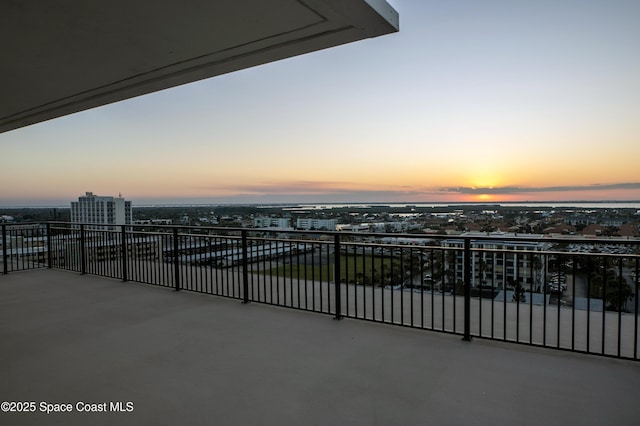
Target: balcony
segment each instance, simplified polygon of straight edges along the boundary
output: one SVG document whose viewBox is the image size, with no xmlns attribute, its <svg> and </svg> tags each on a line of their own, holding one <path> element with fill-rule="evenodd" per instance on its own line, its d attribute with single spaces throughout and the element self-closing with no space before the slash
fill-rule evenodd
<svg viewBox="0 0 640 426">
<path fill-rule="evenodd" d="M 115 231 L 53 223 L 28 226 L 3 226 L 3 273 L 0 277 L 0 294 L 3 352 L 1 393 L 6 401 L 37 401 L 36 414 L 0 413 L 12 423 L 117 423 L 330 424 L 471 424 L 475 423 L 524 424 L 635 424 L 640 411 L 635 403 L 640 376 L 637 366 L 637 294 L 614 310 L 601 309 L 594 284 L 587 287 L 588 303 L 583 308 L 570 302 L 584 281 L 598 281 L 603 292 L 635 273 L 633 285 L 637 291 L 638 254 L 571 253 L 554 250 L 517 255 L 539 257 L 543 278 L 557 276 L 553 265 L 569 264 L 566 292 L 524 292 L 526 301 L 507 297 L 507 287 L 493 286 L 493 298 L 478 290 L 480 278 L 491 283 L 490 274 L 466 272 L 461 290 L 451 274 L 444 273 L 449 252 L 463 249 L 466 266 L 483 247 L 476 239 L 454 248 L 431 238 L 422 245 L 378 244 L 371 235 L 315 232 L 275 234 L 263 230 L 159 227 L 124 227 Z M 133 401 L 133 412 L 79 413 L 77 403 L 122 402 L 124 410 Z M 73 413 L 42 414 L 39 403 L 72 403 Z M 599 282 L 594 271 L 616 269 L 624 272 Z M 618 244 L 635 251 L 637 242 L 625 241 Z M 494 247 L 495 256 L 509 255 Z"/>
</svg>

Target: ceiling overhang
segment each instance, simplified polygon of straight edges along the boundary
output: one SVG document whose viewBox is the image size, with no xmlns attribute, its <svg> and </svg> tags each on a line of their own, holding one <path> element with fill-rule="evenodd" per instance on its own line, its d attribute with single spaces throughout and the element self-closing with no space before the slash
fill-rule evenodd
<svg viewBox="0 0 640 426">
<path fill-rule="evenodd" d="M 214 76 L 338 45 L 398 31 L 398 13 L 384 0 L 165 0 L 143 1 L 120 0 L 100 1 L 87 0 L 37 1 L 8 0 L 0 5 L 0 33 L 4 48 L 0 77 L 0 133 L 57 117 Z"/>
</svg>

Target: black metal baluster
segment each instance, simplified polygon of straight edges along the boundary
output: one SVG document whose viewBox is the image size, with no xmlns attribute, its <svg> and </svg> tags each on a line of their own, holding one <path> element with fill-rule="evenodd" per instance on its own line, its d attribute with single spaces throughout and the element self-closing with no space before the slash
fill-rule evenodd
<svg viewBox="0 0 640 426">
<path fill-rule="evenodd" d="M 603 276 L 602 299 L 603 303 L 602 312 L 602 330 L 601 349 L 601 353 L 605 354 L 606 325 L 606 295 L 608 276 L 608 271 L 607 258 L 603 256 Z"/>
<path fill-rule="evenodd" d="M 341 264 L 340 260 L 341 255 L 340 246 L 340 236 L 336 233 L 334 236 L 334 251 L 335 257 L 334 262 L 334 272 L 335 308 L 335 319 L 342 319 L 341 308 L 341 290 L 340 286 L 341 280 Z"/>
<path fill-rule="evenodd" d="M 464 289 L 464 320 L 463 341 L 471 341 L 470 321 L 471 317 L 470 309 L 471 287 L 471 265 L 472 261 L 471 256 L 471 241 L 469 238 L 465 238 L 464 243 L 463 273 Z M 454 307 L 455 305 L 455 295 L 454 297 Z M 454 333 L 455 331 L 455 325 L 454 327 Z"/>
<path fill-rule="evenodd" d="M 180 272 L 179 253 L 180 255 L 179 242 L 178 229 L 173 227 L 173 245 L 174 251 L 173 249 L 174 263 L 174 285 L 175 291 L 180 291 Z"/>
</svg>

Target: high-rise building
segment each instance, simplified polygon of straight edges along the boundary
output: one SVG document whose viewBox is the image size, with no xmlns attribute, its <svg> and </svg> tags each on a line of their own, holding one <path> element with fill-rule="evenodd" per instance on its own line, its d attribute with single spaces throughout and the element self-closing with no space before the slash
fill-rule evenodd
<svg viewBox="0 0 640 426">
<path fill-rule="evenodd" d="M 76 223 L 107 225 L 124 225 L 132 223 L 132 218 L 131 201 L 126 201 L 121 195 L 117 197 L 107 196 L 99 196 L 95 195 L 91 192 L 86 192 L 85 196 L 80 196 L 77 201 L 71 201 L 71 222 Z"/>
</svg>

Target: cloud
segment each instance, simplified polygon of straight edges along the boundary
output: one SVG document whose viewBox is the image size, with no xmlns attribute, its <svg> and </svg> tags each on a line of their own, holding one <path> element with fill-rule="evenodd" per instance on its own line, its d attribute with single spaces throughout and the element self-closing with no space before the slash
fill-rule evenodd
<svg viewBox="0 0 640 426">
<path fill-rule="evenodd" d="M 382 189 L 377 185 L 370 185 L 339 181 L 295 181 L 291 182 L 266 182 L 257 184 L 220 186 L 199 189 L 213 192 L 222 190 L 227 191 L 237 197 L 248 197 L 252 196 L 265 197 L 317 196 L 324 198 L 333 197 L 342 199 L 349 197 L 360 200 L 431 200 L 455 196 L 476 195 L 486 194 L 491 195 L 506 195 L 556 193 L 598 191 L 629 190 L 640 190 L 640 182 L 632 183 L 599 184 L 587 185 L 533 187 L 504 186 L 500 187 L 456 187 L 434 188 L 421 188 L 402 186 L 388 186 Z"/>
<path fill-rule="evenodd" d="M 382 188 L 378 185 L 371 185 L 340 181 L 294 181 L 290 182 L 267 182 L 254 184 L 232 185 L 219 185 L 193 188 L 199 191 L 217 193 L 223 192 L 241 195 L 312 195 L 316 194 L 320 195 L 345 194 L 370 194 L 376 196 L 391 196 L 395 197 L 400 194 L 407 194 L 412 196 L 421 194 L 421 192 L 416 191 L 406 186 L 386 186 Z"/>
<path fill-rule="evenodd" d="M 495 195 L 508 195 L 530 193 L 568 192 L 596 191 L 613 190 L 640 190 L 640 183 L 617 183 L 615 184 L 602 184 L 566 186 L 532 187 L 456 187 L 442 188 L 442 192 L 470 195 L 488 194 Z"/>
<path fill-rule="evenodd" d="M 526 198 L 532 200 L 545 197 L 543 200 L 576 198 L 576 195 L 570 196 L 570 192 L 586 194 L 587 191 L 603 191 L 624 190 L 633 192 L 638 191 L 633 199 L 640 199 L 640 183 L 626 183 L 574 186 L 522 187 L 513 186 L 495 187 L 449 187 L 443 188 L 411 187 L 395 185 L 372 185 L 341 181 L 307 181 L 302 180 L 289 182 L 258 182 L 254 184 L 238 184 L 204 185 L 189 188 L 189 195 L 169 197 L 176 203 L 216 204 L 331 203 L 378 203 L 461 202 L 468 201 L 478 195 L 489 194 L 499 199 L 501 195 L 506 199 L 520 195 L 533 194 Z M 162 202 L 161 200 L 144 197 L 137 197 L 140 203 Z M 549 194 L 559 194 L 554 196 Z"/>
<path fill-rule="evenodd" d="M 161 204 L 165 203 L 194 204 L 304 204 L 327 203 L 385 203 L 408 202 L 413 199 L 398 194 L 394 192 L 356 191 L 346 191 L 339 193 L 335 192 L 331 193 L 301 194 L 279 193 L 251 194 L 236 194 L 224 196 L 193 197 L 153 198 L 142 198 L 137 199 L 138 204 Z"/>
<path fill-rule="evenodd" d="M 309 203 L 318 202 L 322 203 L 375 202 L 403 202 L 415 200 L 424 200 L 433 195 L 437 195 L 438 191 L 429 193 L 405 186 L 387 185 L 383 186 L 341 181 L 307 181 L 301 180 L 286 182 L 261 182 L 253 184 L 235 184 L 210 185 L 191 188 L 196 190 L 202 195 L 188 198 L 199 202 L 220 203 Z"/>
<path fill-rule="evenodd" d="M 312 181 L 296 181 L 292 182 L 270 182 L 252 185 L 241 185 L 229 186 L 225 188 L 238 193 L 261 194 L 277 193 L 284 194 L 320 194 L 332 192 L 349 192 L 353 186 L 350 182 L 327 181 L 320 182 Z"/>
</svg>

